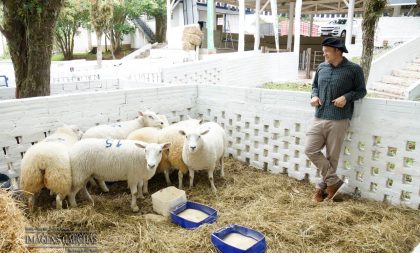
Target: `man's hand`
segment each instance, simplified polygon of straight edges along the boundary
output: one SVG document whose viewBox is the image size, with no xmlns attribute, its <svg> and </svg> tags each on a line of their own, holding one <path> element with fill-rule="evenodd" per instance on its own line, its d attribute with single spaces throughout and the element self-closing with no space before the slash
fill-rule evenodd
<svg viewBox="0 0 420 253">
<path fill-rule="evenodd" d="M 322 106 L 321 99 L 320 101 L 319 97 L 315 96 L 313 97 L 312 98 L 310 102 L 311 106 L 316 107 L 320 106 L 321 104 Z"/>
<path fill-rule="evenodd" d="M 347 102 L 345 97 L 343 96 L 340 97 L 332 101 L 335 104 L 333 105 L 339 108 L 343 108 L 346 104 L 346 102 Z"/>
</svg>

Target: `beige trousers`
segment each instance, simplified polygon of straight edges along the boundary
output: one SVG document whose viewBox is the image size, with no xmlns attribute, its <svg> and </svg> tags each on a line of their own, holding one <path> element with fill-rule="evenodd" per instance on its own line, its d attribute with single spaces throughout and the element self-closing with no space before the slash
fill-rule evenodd
<svg viewBox="0 0 420 253">
<path fill-rule="evenodd" d="M 322 181 L 317 184 L 317 188 L 325 189 L 328 186 L 336 184 L 340 180 L 336 174 L 341 148 L 348 128 L 350 124 L 350 119 L 336 120 L 327 120 L 316 118 L 314 118 L 312 125 L 306 134 L 306 138 L 305 153 L 314 165 L 321 171 Z M 324 147 L 326 148 L 326 156 L 321 152 Z"/>
</svg>

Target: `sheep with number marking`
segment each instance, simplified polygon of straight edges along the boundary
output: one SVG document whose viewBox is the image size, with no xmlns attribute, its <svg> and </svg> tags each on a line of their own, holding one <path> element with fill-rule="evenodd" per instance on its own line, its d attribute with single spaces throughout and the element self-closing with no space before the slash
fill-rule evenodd
<svg viewBox="0 0 420 253">
<path fill-rule="evenodd" d="M 223 159 L 226 148 L 227 147 L 226 136 L 224 129 L 216 123 L 212 122 L 207 122 L 195 128 L 187 130 L 181 130 L 178 132 L 186 138 L 183 144 L 182 155 L 183 160 L 188 167 L 190 179 L 190 189 L 193 185 L 194 175 L 195 170 L 207 170 L 210 183 L 213 192 L 217 191 L 214 182 L 213 173 L 216 168 L 217 161 L 221 163 L 221 177 L 224 177 L 224 168 Z"/>
<path fill-rule="evenodd" d="M 139 112 L 138 118 L 133 120 L 127 121 L 119 122 L 109 125 L 99 125 L 88 129 L 83 136 L 83 139 L 92 138 L 122 139 L 126 139 L 129 134 L 133 131 L 140 128 L 145 127 L 158 127 L 160 128 L 167 124 L 166 116 L 162 119 L 154 112 L 148 110 L 144 112 Z"/>
<path fill-rule="evenodd" d="M 85 188 L 87 182 L 92 177 L 105 181 L 127 181 L 132 195 L 131 208 L 136 213 L 139 209 L 136 202 L 136 195 L 141 193 L 137 187 L 142 185 L 143 180 L 149 180 L 155 173 L 158 165 L 162 157 L 162 151 L 170 147 L 170 143 L 161 144 L 151 143 L 148 144 L 143 142 L 128 140 L 94 139 L 83 139 L 72 147 L 69 153 L 71 166 L 73 183 L 72 190 L 69 196 L 70 205 L 73 207 L 77 206 L 75 196 L 80 189 Z M 89 192 L 87 197 L 91 199 Z"/>
<path fill-rule="evenodd" d="M 79 140 L 83 134 L 77 126 L 64 126 L 59 128 L 51 135 L 42 141 L 30 147 L 24 155 L 21 164 L 20 188 L 28 195 L 29 208 L 32 212 L 34 206 L 36 197 L 42 188 L 45 187 L 56 194 L 56 208 L 62 208 L 62 201 L 70 192 L 72 183 L 70 163 L 68 151 L 71 146 Z"/>
</svg>

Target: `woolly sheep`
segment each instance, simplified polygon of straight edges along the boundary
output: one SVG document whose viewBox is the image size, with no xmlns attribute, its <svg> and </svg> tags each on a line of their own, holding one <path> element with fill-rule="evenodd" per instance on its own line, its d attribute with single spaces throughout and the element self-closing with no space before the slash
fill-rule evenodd
<svg viewBox="0 0 420 253">
<path fill-rule="evenodd" d="M 171 147 L 163 152 L 161 161 L 157 169 L 157 172 L 163 172 L 165 176 L 166 182 L 168 186 L 172 184 L 169 177 L 169 172 L 171 168 L 178 169 L 179 184 L 179 188 L 182 189 L 182 185 L 183 175 L 189 170 L 185 164 L 182 160 L 182 153 L 183 137 L 179 135 L 178 131 L 183 128 L 186 128 L 192 126 L 197 126 L 201 123 L 201 119 L 190 119 L 184 121 L 178 122 L 160 130 L 155 128 L 145 128 L 139 129 L 131 133 L 128 137 L 128 139 L 141 141 L 150 143 L 155 142 L 162 143 L 171 142 Z M 143 189 L 143 193 L 148 193 L 148 182 L 144 180 Z"/>
<path fill-rule="evenodd" d="M 190 178 L 190 188 L 192 187 L 194 178 L 194 171 L 199 170 L 207 170 L 209 179 L 213 192 L 217 192 L 214 182 L 213 173 L 216 167 L 218 160 L 221 164 L 221 176 L 224 177 L 224 170 L 223 159 L 226 148 L 226 136 L 223 128 L 216 123 L 212 122 L 207 122 L 198 127 L 185 131 L 180 129 L 179 133 L 185 136 L 182 153 L 182 158 L 186 165 L 188 166 Z"/>
<path fill-rule="evenodd" d="M 75 196 L 80 189 L 84 188 L 89 178 L 94 177 L 100 180 L 107 181 L 127 181 L 132 195 L 131 208 L 136 213 L 139 209 L 136 202 L 136 196 L 138 192 L 138 186 L 141 186 L 143 180 L 149 180 L 154 174 L 162 156 L 162 150 L 169 149 L 170 143 L 161 144 L 151 143 L 149 144 L 142 142 L 127 140 L 95 139 L 84 139 L 74 145 L 69 152 L 72 171 L 72 177 L 73 183 L 72 190 L 69 196 L 70 205 L 73 207 L 77 206 Z M 87 193 L 89 198 L 92 197 Z"/>
<path fill-rule="evenodd" d="M 148 110 L 144 112 L 139 112 L 138 118 L 133 120 L 120 122 L 114 124 L 108 125 L 99 125 L 88 129 L 83 136 L 83 139 L 90 138 L 120 139 L 124 139 L 133 131 L 140 128 L 145 127 L 162 127 L 165 123 L 157 114 Z"/>
<path fill-rule="evenodd" d="M 157 127 L 144 127 L 136 130 L 132 132 L 128 135 L 127 139 L 132 140 L 137 140 L 142 141 L 148 143 L 156 143 L 159 141 L 156 139 L 150 139 L 136 138 L 132 138 L 129 136 L 137 135 L 140 133 L 144 133 L 140 135 L 147 137 L 148 136 L 156 136 L 155 132 L 159 130 L 157 129 L 163 128 L 169 126 L 169 123 L 165 115 L 158 114 L 157 116 L 161 121 L 162 123 Z M 98 180 L 97 178 L 99 186 L 103 192 L 109 192 L 109 190 L 106 184 L 103 180 Z M 92 185 L 96 185 L 96 181 L 92 178 L 89 180 Z M 147 186 L 148 188 L 147 181 L 144 185 L 145 189 L 144 192 L 148 194 Z M 169 178 L 169 175 L 165 174 L 166 177 Z M 142 194 L 138 196 L 142 198 Z M 152 133 L 147 133 L 151 131 Z M 141 132 L 136 132 L 139 131 Z M 169 183 L 170 185 L 170 180 Z"/>
<path fill-rule="evenodd" d="M 30 147 L 22 158 L 21 167 L 20 186 L 23 191 L 31 194 L 28 199 L 29 204 L 29 208 L 32 212 L 35 203 L 35 199 L 39 192 L 44 187 L 57 194 L 56 199 L 56 208 L 62 208 L 62 200 L 67 196 L 71 189 L 72 184 L 70 163 L 68 152 L 69 148 L 80 139 L 83 133 L 75 126 L 64 126 L 59 128 L 51 135 L 42 141 Z"/>
</svg>

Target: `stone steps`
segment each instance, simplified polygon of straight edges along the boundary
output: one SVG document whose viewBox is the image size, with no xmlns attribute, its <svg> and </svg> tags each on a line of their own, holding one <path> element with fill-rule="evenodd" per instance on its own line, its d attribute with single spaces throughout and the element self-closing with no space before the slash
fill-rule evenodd
<svg viewBox="0 0 420 253">
<path fill-rule="evenodd" d="M 392 75 L 399 77 L 407 78 L 411 79 L 420 79 L 420 73 L 419 71 L 415 71 L 405 70 L 397 69 L 399 70 L 394 70 L 392 71 Z"/>
<path fill-rule="evenodd" d="M 416 79 L 397 76 L 391 75 L 385 75 L 384 77 L 383 75 L 381 82 L 391 84 L 400 85 L 398 86 L 408 87 L 413 83 L 417 80 Z"/>
<path fill-rule="evenodd" d="M 377 91 L 371 91 L 371 92 L 373 95 L 373 97 L 380 98 L 388 99 L 392 99 L 403 100 L 404 98 L 403 96 L 395 95 L 390 93 Z"/>
<path fill-rule="evenodd" d="M 404 92 L 406 88 L 407 87 L 402 87 L 398 85 L 381 82 L 376 82 L 374 85 L 373 90 L 379 92 L 389 93 L 392 96 L 398 96 L 402 97 L 404 96 Z"/>
<path fill-rule="evenodd" d="M 420 72 L 420 64 L 412 63 L 410 63 L 406 65 L 403 69 L 404 70 L 415 71 Z"/>
</svg>

